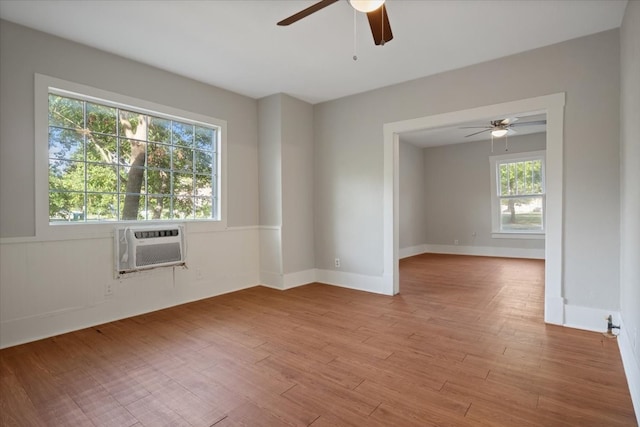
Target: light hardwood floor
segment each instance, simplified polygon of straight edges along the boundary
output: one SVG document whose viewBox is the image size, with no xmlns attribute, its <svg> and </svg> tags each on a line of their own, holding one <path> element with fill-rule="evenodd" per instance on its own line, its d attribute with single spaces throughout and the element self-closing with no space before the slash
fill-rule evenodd
<svg viewBox="0 0 640 427">
<path fill-rule="evenodd" d="M 401 260 L 401 295 L 388 297 L 314 283 L 284 292 L 258 287 L 91 328 L 0 351 L 0 423 L 4 426 L 165 426 L 340 426 L 637 426 L 616 341 L 599 334 L 543 324 L 543 261 L 439 255 L 423 255 Z"/>
</svg>

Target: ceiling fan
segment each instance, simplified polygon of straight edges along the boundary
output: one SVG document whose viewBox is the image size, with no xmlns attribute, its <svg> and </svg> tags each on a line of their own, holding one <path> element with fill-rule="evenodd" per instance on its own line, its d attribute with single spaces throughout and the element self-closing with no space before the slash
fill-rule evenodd
<svg viewBox="0 0 640 427">
<path fill-rule="evenodd" d="M 383 45 L 393 39 L 393 35 L 391 29 L 386 8 L 384 4 L 384 0 L 349 0 L 350 4 L 355 10 L 366 13 L 372 33 L 375 45 Z M 338 1 L 339 0 L 322 0 L 303 10 L 277 23 L 280 26 L 287 26 L 296 22 Z"/>
<path fill-rule="evenodd" d="M 492 137 L 500 137 L 517 133 L 514 127 L 541 125 L 546 125 L 546 120 L 542 120 L 514 123 L 520 119 L 516 117 L 508 118 L 490 121 L 490 126 L 464 126 L 459 129 L 484 129 L 465 136 L 466 137 L 477 135 L 484 132 L 491 132 Z"/>
</svg>

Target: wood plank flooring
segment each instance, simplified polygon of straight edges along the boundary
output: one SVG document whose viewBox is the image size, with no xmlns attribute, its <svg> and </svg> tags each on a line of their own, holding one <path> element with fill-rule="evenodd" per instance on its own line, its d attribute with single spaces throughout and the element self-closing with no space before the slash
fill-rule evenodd
<svg viewBox="0 0 640 427">
<path fill-rule="evenodd" d="M 314 283 L 284 292 L 258 287 L 87 329 L 0 351 L 0 425 L 8 426 L 404 426 L 637 426 L 616 340 L 599 334 L 543 324 L 543 261 L 425 254 L 401 261 L 401 293 L 393 298 Z"/>
</svg>

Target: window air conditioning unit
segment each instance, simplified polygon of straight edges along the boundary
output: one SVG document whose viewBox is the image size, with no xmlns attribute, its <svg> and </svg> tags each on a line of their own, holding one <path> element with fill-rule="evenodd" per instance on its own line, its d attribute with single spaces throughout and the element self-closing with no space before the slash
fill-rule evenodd
<svg viewBox="0 0 640 427">
<path fill-rule="evenodd" d="M 139 226 L 130 226 L 115 229 L 114 238 L 116 278 L 123 274 L 158 267 L 166 266 L 185 265 L 185 241 L 184 224 L 169 224 L 167 225 Z"/>
</svg>

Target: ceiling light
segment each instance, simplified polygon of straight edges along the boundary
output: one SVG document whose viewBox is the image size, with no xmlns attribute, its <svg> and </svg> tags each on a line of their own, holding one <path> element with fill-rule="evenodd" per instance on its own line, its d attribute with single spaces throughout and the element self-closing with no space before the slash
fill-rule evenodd
<svg viewBox="0 0 640 427">
<path fill-rule="evenodd" d="M 378 9 L 383 5 L 385 0 L 349 0 L 350 5 L 356 10 L 361 12 L 368 13 Z"/>
<path fill-rule="evenodd" d="M 503 128 L 499 128 L 491 131 L 492 136 L 496 137 L 500 137 L 505 136 L 508 132 L 508 130 Z"/>
</svg>

